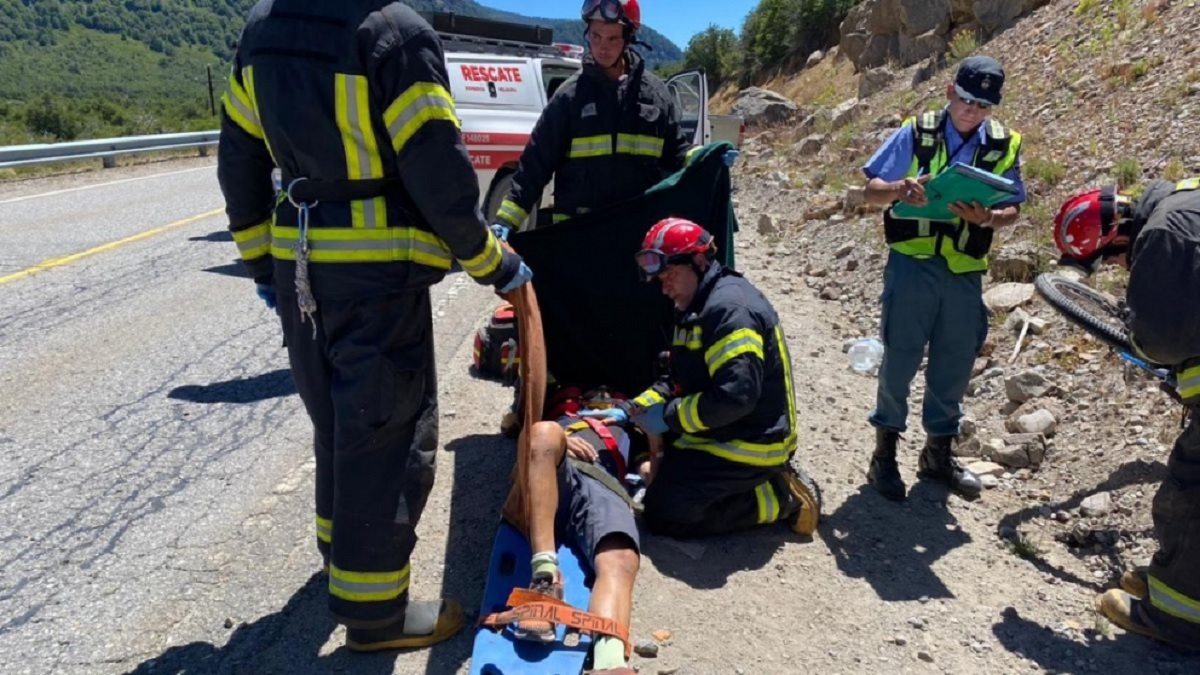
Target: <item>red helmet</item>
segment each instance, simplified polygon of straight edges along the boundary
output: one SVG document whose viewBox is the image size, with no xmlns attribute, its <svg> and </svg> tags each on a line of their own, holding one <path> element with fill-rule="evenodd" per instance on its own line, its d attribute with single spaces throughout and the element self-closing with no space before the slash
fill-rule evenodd
<svg viewBox="0 0 1200 675">
<path fill-rule="evenodd" d="M 581 17 L 584 22 L 595 20 L 611 23 L 619 22 L 628 26 L 631 30 L 636 31 L 641 28 L 640 8 L 638 0 L 584 0 L 581 11 Z"/>
<path fill-rule="evenodd" d="M 686 264 L 691 262 L 693 254 L 702 253 L 711 258 L 716 254 L 712 235 L 700 226 L 686 219 L 670 217 L 659 221 L 647 232 L 636 258 L 643 279 L 648 280 L 655 278 L 667 264 Z"/>
<path fill-rule="evenodd" d="M 1076 195 L 1064 203 L 1055 219 L 1054 239 L 1057 247 L 1065 258 L 1080 261 L 1094 261 L 1097 254 L 1114 240 L 1120 234 L 1117 225 L 1119 221 L 1115 187 L 1108 186 L 1103 188 Z"/>
</svg>

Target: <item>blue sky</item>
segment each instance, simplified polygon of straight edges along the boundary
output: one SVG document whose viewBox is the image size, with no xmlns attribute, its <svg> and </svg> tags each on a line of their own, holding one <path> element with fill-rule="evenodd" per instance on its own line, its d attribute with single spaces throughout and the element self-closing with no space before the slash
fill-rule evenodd
<svg viewBox="0 0 1200 675">
<path fill-rule="evenodd" d="M 746 15 L 757 4 L 757 0 L 640 0 L 643 22 L 666 36 L 683 49 L 694 34 L 704 30 L 711 23 L 738 32 Z M 583 0 L 478 0 L 482 5 L 532 16 L 552 18 L 564 18 L 577 17 Z"/>
</svg>

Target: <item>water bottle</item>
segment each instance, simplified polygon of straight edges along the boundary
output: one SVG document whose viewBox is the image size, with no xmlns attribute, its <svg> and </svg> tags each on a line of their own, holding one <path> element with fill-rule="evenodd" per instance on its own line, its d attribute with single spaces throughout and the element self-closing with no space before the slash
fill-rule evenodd
<svg viewBox="0 0 1200 675">
<path fill-rule="evenodd" d="M 876 370 L 881 363 L 884 351 L 882 343 L 874 337 L 856 339 L 848 348 L 848 354 L 851 368 L 855 371 L 861 373 L 870 373 Z"/>
</svg>

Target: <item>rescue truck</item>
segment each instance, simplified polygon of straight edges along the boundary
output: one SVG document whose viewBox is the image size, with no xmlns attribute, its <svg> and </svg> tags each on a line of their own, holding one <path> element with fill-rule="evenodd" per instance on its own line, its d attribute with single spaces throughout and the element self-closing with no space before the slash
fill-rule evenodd
<svg viewBox="0 0 1200 675">
<path fill-rule="evenodd" d="M 462 126 L 462 136 L 478 176 L 482 210 L 491 223 L 509 189 L 523 149 L 546 103 L 561 84 L 582 68 L 583 47 L 554 41 L 552 31 L 544 27 L 468 17 L 452 13 L 421 13 L 442 39 L 451 91 Z M 707 116 L 707 82 L 702 70 L 688 70 L 671 77 L 667 82 L 679 106 L 681 123 L 699 145 L 710 141 L 711 132 Z M 553 199 L 551 182 L 543 196 L 542 207 L 550 207 Z"/>
</svg>

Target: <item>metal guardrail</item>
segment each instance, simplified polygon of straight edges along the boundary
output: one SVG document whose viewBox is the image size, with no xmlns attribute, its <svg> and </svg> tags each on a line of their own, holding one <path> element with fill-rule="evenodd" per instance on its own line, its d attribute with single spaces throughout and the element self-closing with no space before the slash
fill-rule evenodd
<svg viewBox="0 0 1200 675">
<path fill-rule="evenodd" d="M 206 155 L 208 148 L 218 143 L 219 131 L 211 131 L 137 136 L 58 143 L 0 147 L 0 169 L 42 165 L 93 159 L 101 159 L 105 168 L 113 168 L 116 157 L 162 151 L 188 149 L 199 149 L 201 156 Z"/>
</svg>

